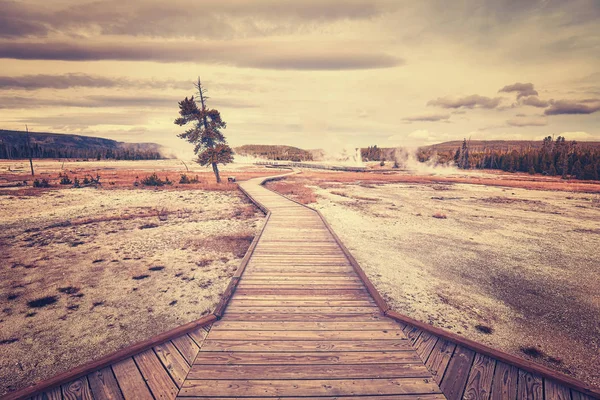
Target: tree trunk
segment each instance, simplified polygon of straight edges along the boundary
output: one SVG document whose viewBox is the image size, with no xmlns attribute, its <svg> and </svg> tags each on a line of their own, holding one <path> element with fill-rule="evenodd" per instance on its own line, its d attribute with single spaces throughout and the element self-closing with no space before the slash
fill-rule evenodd
<svg viewBox="0 0 600 400">
<path fill-rule="evenodd" d="M 218 163 L 214 162 L 212 164 L 213 171 L 215 175 L 217 183 L 221 183 L 221 181 L 217 164 Z"/>
<path fill-rule="evenodd" d="M 29 158 L 31 173 L 31 175 L 34 176 L 34 169 L 32 161 L 32 153 L 30 136 L 27 125 L 26 126 L 27 137 L 28 153 Z"/>
</svg>

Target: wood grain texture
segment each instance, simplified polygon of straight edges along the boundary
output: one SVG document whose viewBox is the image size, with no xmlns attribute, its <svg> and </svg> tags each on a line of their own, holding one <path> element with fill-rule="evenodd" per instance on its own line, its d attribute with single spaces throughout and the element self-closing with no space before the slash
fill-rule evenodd
<svg viewBox="0 0 600 400">
<path fill-rule="evenodd" d="M 469 375 L 463 398 L 467 400 L 487 400 L 490 398 L 491 390 L 496 364 L 496 360 L 478 353 L 475 356 Z"/>
<path fill-rule="evenodd" d="M 155 399 L 174 399 L 178 393 L 178 389 L 174 382 L 152 349 L 150 349 L 136 355 L 134 359 L 151 392 Z"/>
<path fill-rule="evenodd" d="M 91 373 L 87 376 L 93 397 L 96 400 L 122 400 L 123 396 L 117 382 L 111 367 L 107 367 Z"/>
<path fill-rule="evenodd" d="M 522 370 L 519 370 L 518 375 L 517 398 L 519 400 L 543 400 L 543 385 L 542 378 L 538 376 Z"/>
<path fill-rule="evenodd" d="M 125 399 L 153 400 L 154 399 L 142 375 L 134 361 L 133 358 L 128 358 L 117 363 L 112 366 L 113 371 L 118 382 L 123 395 Z"/>
<path fill-rule="evenodd" d="M 63 399 L 68 400 L 93 400 L 91 392 L 88 381 L 86 377 L 82 377 L 75 380 L 65 384 L 61 385 Z"/>
<path fill-rule="evenodd" d="M 495 400 L 508 399 L 512 400 L 516 399 L 517 393 L 518 371 L 517 367 L 498 361 L 495 369 L 492 387 L 491 400 Z"/>
<path fill-rule="evenodd" d="M 469 372 L 473 362 L 475 354 L 472 350 L 459 346 L 455 350 L 449 362 L 442 380 L 440 387 L 442 391 L 449 400 L 456 400 L 462 398 L 467 381 Z"/>
</svg>

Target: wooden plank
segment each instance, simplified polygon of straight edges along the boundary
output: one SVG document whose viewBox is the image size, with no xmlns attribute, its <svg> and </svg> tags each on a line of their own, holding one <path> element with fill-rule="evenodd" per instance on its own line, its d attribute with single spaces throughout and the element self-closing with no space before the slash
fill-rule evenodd
<svg viewBox="0 0 600 400">
<path fill-rule="evenodd" d="M 455 350 L 456 346 L 454 343 L 443 339 L 439 339 L 426 362 L 427 367 L 433 375 L 435 381 L 439 384 L 442 380 L 451 357 Z"/>
<path fill-rule="evenodd" d="M 412 348 L 408 340 L 404 339 L 392 340 L 371 340 L 361 341 L 355 340 L 339 341 L 250 341 L 241 339 L 237 340 L 217 340 L 207 339 L 204 344 L 203 351 L 210 351 L 214 352 L 219 351 L 254 352 L 291 352 L 342 351 L 346 352 L 353 351 L 394 351 L 411 350 Z"/>
<path fill-rule="evenodd" d="M 398 330 L 397 324 L 389 320 L 366 322 L 359 324 L 352 322 L 324 322 L 304 321 L 300 322 L 288 321 L 266 322 L 254 322 L 226 320 L 222 320 L 214 324 L 213 329 L 224 330 L 269 331 L 267 330 L 316 331 L 328 330 L 333 331 L 342 331 L 357 330 L 361 331 L 380 330 L 387 330 L 385 329 Z"/>
<path fill-rule="evenodd" d="M 471 350 L 461 346 L 457 346 L 448 364 L 448 366 L 440 384 L 440 388 L 448 400 L 456 400 L 462 398 L 472 364 L 474 359 L 475 353 Z"/>
<path fill-rule="evenodd" d="M 504 399 L 515 400 L 517 396 L 518 368 L 508 364 L 498 361 L 497 362 L 493 380 L 491 396 L 491 400 L 502 400 Z"/>
<path fill-rule="evenodd" d="M 279 313 L 258 313 L 250 314 L 234 311 L 232 312 L 226 312 L 227 319 L 237 319 L 247 321 L 329 321 L 352 322 L 358 323 L 384 319 L 384 317 L 376 313 L 342 313 L 327 315 L 328 314 L 306 313 L 285 314 Z"/>
<path fill-rule="evenodd" d="M 392 352 L 380 351 L 358 352 L 304 352 L 300 353 L 294 352 L 209 352 L 201 351 L 195 361 L 195 364 L 227 364 L 250 365 L 260 365 L 275 364 L 279 365 L 300 364 L 382 364 L 405 363 L 415 363 L 421 361 L 413 351 L 396 351 Z"/>
<path fill-rule="evenodd" d="M 232 306 L 226 308 L 226 313 L 242 313 L 246 314 L 253 313 L 257 313 L 261 314 L 266 313 L 276 314 L 283 313 L 306 314 L 318 314 L 318 313 L 334 315 L 338 313 L 343 313 L 348 314 L 352 313 L 359 314 L 372 313 L 370 314 L 378 313 L 378 309 L 375 307 L 248 307 Z"/>
<path fill-rule="evenodd" d="M 236 340 L 242 337 L 247 340 L 354 340 L 385 339 L 400 339 L 405 338 L 404 333 L 400 330 L 361 331 L 266 331 L 234 331 L 230 330 L 226 331 L 216 330 L 212 330 L 210 335 L 211 339 L 232 340 Z"/>
<path fill-rule="evenodd" d="M 600 397 L 592 397 L 573 389 L 571 391 L 572 400 L 594 400 Z"/>
<path fill-rule="evenodd" d="M 517 399 L 522 400 L 543 400 L 543 385 L 542 378 L 536 375 L 530 373 L 526 371 L 519 369 L 518 377 L 517 394 Z"/>
<path fill-rule="evenodd" d="M 426 361 L 433 349 L 436 343 L 437 343 L 438 337 L 434 335 L 427 332 L 422 332 L 418 339 L 414 342 L 414 346 L 417 353 L 422 360 Z"/>
<path fill-rule="evenodd" d="M 178 389 L 174 382 L 154 352 L 150 349 L 138 354 L 133 357 L 140 371 L 152 393 L 155 399 L 174 399 L 178 393 Z"/>
<path fill-rule="evenodd" d="M 154 399 L 148 388 L 144 379 L 134 361 L 132 358 L 129 358 L 114 364 L 112 367 L 114 373 L 123 395 L 125 399 L 155 400 Z"/>
<path fill-rule="evenodd" d="M 390 378 L 386 379 L 341 380 L 270 380 L 266 381 L 260 380 L 232 380 L 198 381 L 192 380 L 186 381 L 181 391 L 181 396 L 229 396 L 233 397 L 268 396 L 330 396 L 351 395 L 355 396 L 379 394 L 384 395 L 440 393 L 438 387 L 428 379 L 418 378 Z"/>
<path fill-rule="evenodd" d="M 403 394 L 401 395 L 382 396 L 374 395 L 376 396 L 363 395 L 359 396 L 361 400 L 447 400 L 443 394 L 419 394 L 415 395 L 409 394 Z M 356 396 L 338 396 L 332 397 L 325 396 L 313 397 L 285 397 L 284 400 L 339 400 L 343 399 L 356 400 Z M 212 398 L 201 396 L 203 397 L 191 396 L 186 396 L 184 397 L 178 397 L 178 399 L 185 400 L 207 400 Z M 243 397 L 220 397 L 213 399 L 224 400 L 237 400 L 245 398 Z M 273 400 L 273 397 L 251 397 L 252 400 Z"/>
<path fill-rule="evenodd" d="M 404 333 L 405 333 L 407 338 L 413 343 L 415 343 L 421 334 L 422 330 L 416 327 L 412 326 L 405 326 L 403 329 Z"/>
<path fill-rule="evenodd" d="M 300 291 L 300 290 L 309 291 L 340 290 L 361 290 L 365 288 L 362 284 L 321 284 L 317 285 L 309 284 L 277 284 L 273 283 L 267 284 L 256 285 L 244 283 L 239 283 L 236 290 L 250 291 L 253 290 L 257 291 L 261 290 Z"/>
<path fill-rule="evenodd" d="M 308 300 L 304 299 L 300 300 L 270 300 L 266 299 L 262 300 L 253 300 L 241 298 L 237 299 L 233 299 L 229 304 L 229 307 L 235 306 L 244 307 L 274 307 L 278 306 L 283 307 L 357 307 L 376 307 L 373 301 L 361 299 L 351 300 L 336 300 L 332 301 L 322 300 Z"/>
<path fill-rule="evenodd" d="M 154 347 L 154 351 L 162 363 L 164 367 L 169 373 L 171 377 L 178 387 L 181 387 L 189 371 L 190 366 L 179 352 L 172 342 L 167 342 L 165 343 Z"/>
<path fill-rule="evenodd" d="M 572 400 L 570 389 L 562 385 L 557 384 L 557 383 L 547 379 L 544 379 L 544 400 Z"/>
<path fill-rule="evenodd" d="M 412 364 L 369 364 L 368 366 L 351 364 L 333 365 L 216 365 L 194 365 L 190 371 L 187 380 L 245 380 L 276 379 L 340 379 L 392 378 L 407 377 L 430 377 L 430 372 L 419 362 Z"/>
<path fill-rule="evenodd" d="M 61 400 L 63 399 L 62 395 L 62 391 L 60 386 L 53 388 L 41 393 L 34 396 L 33 396 L 31 400 Z"/>
<path fill-rule="evenodd" d="M 65 384 L 61 385 L 63 399 L 68 400 L 93 400 L 88 381 L 86 377 L 82 377 Z"/>
<path fill-rule="evenodd" d="M 187 335 L 183 335 L 172 339 L 172 342 L 179 351 L 183 356 L 189 365 L 192 365 L 200 349 L 198 345 Z"/>
<path fill-rule="evenodd" d="M 202 346 L 207 336 L 210 329 L 210 325 L 209 327 L 205 327 L 197 329 L 188 333 L 188 334 L 200 349 Z"/>
<path fill-rule="evenodd" d="M 468 400 L 488 400 L 490 397 L 493 378 L 496 364 L 495 360 L 487 356 L 477 353 L 472 366 L 464 393 L 463 399 Z"/>
<path fill-rule="evenodd" d="M 109 366 L 93 372 L 87 376 L 93 397 L 96 400 L 120 400 L 124 399 L 112 370 Z"/>
<path fill-rule="evenodd" d="M 235 292 L 236 296 L 242 296 L 247 295 L 247 296 L 267 294 L 277 294 L 279 293 L 287 295 L 314 296 L 345 295 L 352 299 L 367 298 L 368 294 L 364 289 L 288 289 L 283 288 L 279 289 L 239 289 Z"/>
</svg>

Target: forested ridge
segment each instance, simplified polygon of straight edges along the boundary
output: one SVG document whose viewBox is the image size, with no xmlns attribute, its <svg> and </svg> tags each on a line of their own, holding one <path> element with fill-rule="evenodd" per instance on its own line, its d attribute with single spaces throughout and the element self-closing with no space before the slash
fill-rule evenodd
<svg viewBox="0 0 600 400">
<path fill-rule="evenodd" d="M 30 150 L 32 158 L 55 158 L 104 159 L 127 160 L 158 159 L 164 158 L 160 151 L 160 146 L 153 143 L 126 143 L 104 138 L 62 134 L 30 132 L 30 141 L 28 142 L 27 133 L 22 131 L 0 130 L 0 159 L 19 159 L 28 158 Z"/>
</svg>

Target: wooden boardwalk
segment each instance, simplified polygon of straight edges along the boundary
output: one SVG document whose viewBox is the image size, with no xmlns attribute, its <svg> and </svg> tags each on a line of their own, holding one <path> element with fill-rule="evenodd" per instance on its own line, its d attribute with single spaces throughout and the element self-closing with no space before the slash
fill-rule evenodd
<svg viewBox="0 0 600 400">
<path fill-rule="evenodd" d="M 401 316 L 385 309 L 382 300 L 318 213 L 270 191 L 260 185 L 262 178 L 241 183 L 245 192 L 271 214 L 244 267 L 243 273 L 233 279 L 232 294 L 219 320 L 208 326 L 191 329 L 95 369 L 85 371 L 34 394 L 33 399 L 239 399 L 245 398 L 328 399 L 358 398 L 367 399 L 498 399 L 583 400 L 592 398 L 569 386 L 509 363 L 503 358 L 493 358 L 484 347 L 469 346 L 459 339 L 454 341 L 425 327 L 397 321 Z M 29 398 L 30 394 L 10 398 Z"/>
</svg>

